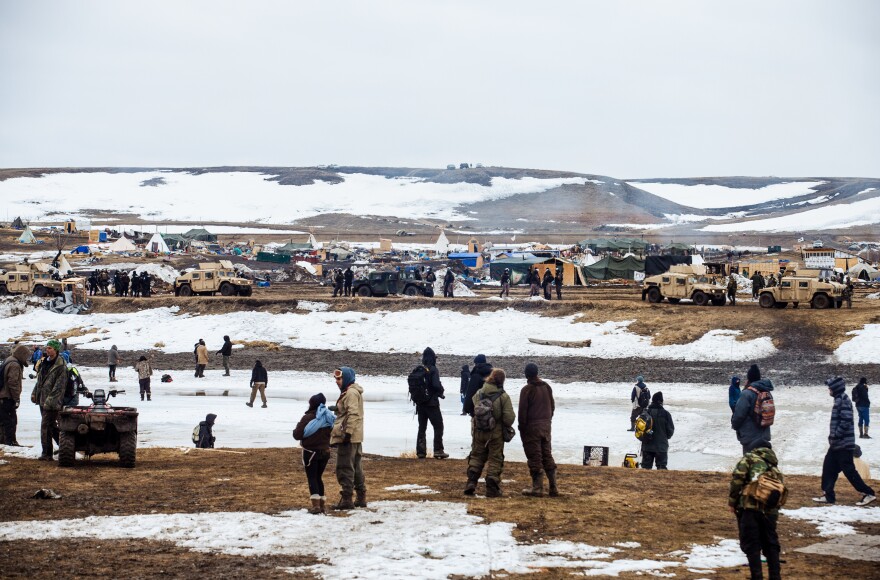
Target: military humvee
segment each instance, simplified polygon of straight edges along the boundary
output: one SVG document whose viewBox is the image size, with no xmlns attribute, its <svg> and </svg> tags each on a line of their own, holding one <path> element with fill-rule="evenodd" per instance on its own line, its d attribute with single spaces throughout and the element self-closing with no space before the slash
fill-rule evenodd
<svg viewBox="0 0 880 580">
<path fill-rule="evenodd" d="M 708 275 L 705 266 L 699 265 L 674 265 L 668 272 L 645 278 L 642 293 L 642 301 L 646 298 L 652 303 L 660 303 L 665 297 L 671 304 L 677 304 L 683 299 L 689 299 L 699 306 L 710 304 L 717 306 L 723 306 L 726 302 L 726 288 L 715 283 L 713 278 Z"/>
<path fill-rule="evenodd" d="M 354 280 L 352 287 L 352 294 L 364 297 L 375 296 L 387 296 L 402 293 L 408 296 L 431 295 L 429 291 L 430 284 L 422 280 L 416 280 L 411 277 L 401 278 L 397 272 L 370 272 L 366 278 Z"/>
<path fill-rule="evenodd" d="M 75 292 L 85 289 L 85 279 L 80 277 L 70 277 L 59 280 L 53 278 L 53 269 L 46 263 L 34 263 L 32 264 L 18 264 L 6 273 L 0 275 L 0 295 L 13 294 L 27 294 L 31 293 L 41 298 L 51 295 L 59 296 L 66 290 L 71 290 Z"/>
<path fill-rule="evenodd" d="M 839 308 L 842 304 L 845 285 L 835 282 L 825 282 L 815 278 L 803 276 L 784 276 L 778 286 L 762 288 L 758 299 L 760 307 L 767 308 L 785 308 L 790 302 L 796 306 L 801 302 L 809 302 L 811 307 L 819 309 L 835 307 Z"/>
<path fill-rule="evenodd" d="M 208 294 L 213 295 L 219 292 L 224 296 L 238 295 L 243 296 L 251 296 L 253 289 L 252 281 L 237 276 L 231 262 L 227 260 L 220 260 L 219 262 L 202 264 L 198 269 L 187 272 L 175 279 L 174 286 L 175 296 L 191 296 L 195 294 Z"/>
</svg>

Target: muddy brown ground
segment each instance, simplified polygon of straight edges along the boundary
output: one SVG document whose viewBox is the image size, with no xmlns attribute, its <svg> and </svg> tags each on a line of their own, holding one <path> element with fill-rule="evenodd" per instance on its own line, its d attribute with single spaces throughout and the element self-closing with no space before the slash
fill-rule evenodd
<svg viewBox="0 0 880 580">
<path fill-rule="evenodd" d="M 572 466 L 560 467 L 561 498 L 528 499 L 518 494 L 529 478 L 525 464 L 508 462 L 505 468 L 505 497 L 493 501 L 463 497 L 465 462 L 367 456 L 364 462 L 369 500 L 414 500 L 406 491 L 384 491 L 385 487 L 402 484 L 422 484 L 440 492 L 430 500 L 467 503 L 469 512 L 490 521 L 515 522 L 517 541 L 528 543 L 558 539 L 605 546 L 618 542 L 638 541 L 643 546 L 618 553 L 617 558 L 655 558 L 674 550 L 688 550 L 691 544 L 713 544 L 720 538 L 736 538 L 735 520 L 726 507 L 727 474 L 675 471 L 665 472 Z M 228 454 L 218 450 L 141 449 L 135 469 L 117 468 L 114 456 L 100 456 L 90 461 L 78 461 L 74 469 L 63 469 L 54 464 L 7 457 L 8 464 L 0 467 L 0 512 L 2 521 L 47 520 L 101 515 L 249 511 L 271 514 L 308 506 L 308 491 L 296 449 L 254 449 L 245 454 Z M 186 578 L 206 574 L 214 578 L 291 578 L 276 567 L 311 564 L 308 557 L 235 557 L 191 552 L 162 541 L 119 541 L 109 538 L 101 540 L 0 541 L 0 559 L 3 578 L 160 577 Z M 792 550 L 821 541 L 814 525 L 782 517 L 779 524 L 785 578 L 853 578 L 864 580 L 880 577 L 877 564 L 802 553 Z M 788 508 L 806 506 L 820 484 L 817 477 L 791 476 L 786 479 L 791 490 Z M 56 501 L 30 499 L 31 493 L 47 486 L 64 497 Z M 838 487 L 840 504 L 850 504 L 859 498 L 844 481 Z M 718 569 L 712 578 L 744 578 L 744 568 Z M 332 500 L 336 487 L 332 461 L 324 477 Z M 880 534 L 880 525 L 855 524 L 860 533 Z M 544 571 L 540 577 L 561 578 L 570 576 L 566 569 Z M 674 570 L 678 578 L 701 578 L 683 568 Z M 341 513 L 323 517 L 346 517 Z"/>
</svg>

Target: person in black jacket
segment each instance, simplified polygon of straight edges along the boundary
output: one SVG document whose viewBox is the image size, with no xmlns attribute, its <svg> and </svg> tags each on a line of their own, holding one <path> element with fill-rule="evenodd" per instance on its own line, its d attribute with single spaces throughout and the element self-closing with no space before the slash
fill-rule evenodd
<svg viewBox="0 0 880 580">
<path fill-rule="evenodd" d="M 505 268 L 500 280 L 501 290 L 499 297 L 509 297 L 510 284 L 511 280 L 510 269 Z"/>
<path fill-rule="evenodd" d="M 309 407 L 293 431 L 294 439 L 299 440 L 303 449 L 302 462 L 305 469 L 309 487 L 311 507 L 308 511 L 312 514 L 325 513 L 326 496 L 322 476 L 330 457 L 330 436 L 333 424 L 331 411 L 326 410 L 326 399 L 322 392 L 309 398 Z M 309 424 L 316 419 L 316 424 L 309 428 Z M 318 419 L 319 409 L 322 417 Z M 307 427 L 309 433 L 306 435 Z"/>
<path fill-rule="evenodd" d="M 267 401 L 265 391 L 268 382 L 267 371 L 263 366 L 260 360 L 256 360 L 255 365 L 252 371 L 252 375 L 250 383 L 251 391 L 250 401 L 246 403 L 247 406 L 252 407 L 258 391 L 262 401 L 262 408 L 267 408 Z"/>
<path fill-rule="evenodd" d="M 427 370 L 426 378 L 430 397 L 426 402 L 416 404 L 416 411 L 418 419 L 418 428 L 416 446 L 416 454 L 419 459 L 423 459 L 427 456 L 426 431 L 429 420 L 434 433 L 433 448 L 433 457 L 437 459 L 444 459 L 450 456 L 444 452 L 443 438 L 444 426 L 439 402 L 439 398 L 445 398 L 436 363 L 436 353 L 429 347 L 423 351 L 421 363 Z"/>
<path fill-rule="evenodd" d="M 653 396 L 647 411 L 653 420 L 653 435 L 650 441 L 642 441 L 642 452 L 643 458 L 641 467 L 645 469 L 651 469 L 656 458 L 656 465 L 658 470 L 667 470 L 669 439 L 673 436 L 674 426 L 672 416 L 663 406 L 664 399 L 661 391 L 657 391 Z"/>
<path fill-rule="evenodd" d="M 541 285 L 542 285 L 543 293 L 545 299 L 550 300 L 552 295 L 551 292 L 551 286 L 553 282 L 554 277 L 549 268 L 544 273 Z"/>
<path fill-rule="evenodd" d="M 554 280 L 555 287 L 556 289 L 557 299 L 560 300 L 562 299 L 563 275 L 563 268 L 558 266 Z"/>
<path fill-rule="evenodd" d="M 871 439 L 868 432 L 869 428 L 869 420 L 870 402 L 868 390 L 867 378 L 862 376 L 859 382 L 853 389 L 852 394 L 852 401 L 856 408 L 858 415 L 859 438 Z"/>
<path fill-rule="evenodd" d="M 474 408 L 473 397 L 480 388 L 482 388 L 483 384 L 493 369 L 493 366 L 487 362 L 486 355 L 479 354 L 473 359 L 474 365 L 470 372 L 470 377 L 463 405 L 463 414 L 474 416 Z"/>
<path fill-rule="evenodd" d="M 448 268 L 444 277 L 443 282 L 444 298 L 454 298 L 453 292 L 455 276 L 451 268 Z"/>
<path fill-rule="evenodd" d="M 471 374 L 469 367 L 466 363 L 465 365 L 462 365 L 460 376 L 461 377 L 460 388 L 460 398 L 462 405 L 462 410 L 461 415 L 465 415 L 464 407 L 464 403 L 467 392 Z"/>
<path fill-rule="evenodd" d="M 343 274 L 344 288 L 344 296 L 352 296 L 352 289 L 354 273 L 349 265 Z"/>
<path fill-rule="evenodd" d="M 230 371 L 229 362 L 232 352 L 232 343 L 229 336 L 226 335 L 222 338 L 224 339 L 224 343 L 220 350 L 216 354 L 222 355 L 222 360 L 225 371 L 224 376 L 230 376 Z"/>
<path fill-rule="evenodd" d="M 214 448 L 215 440 L 216 439 L 213 435 L 212 429 L 217 416 L 216 414 L 207 414 L 205 421 L 199 422 L 199 429 L 198 440 L 196 444 L 196 448 Z"/>
</svg>

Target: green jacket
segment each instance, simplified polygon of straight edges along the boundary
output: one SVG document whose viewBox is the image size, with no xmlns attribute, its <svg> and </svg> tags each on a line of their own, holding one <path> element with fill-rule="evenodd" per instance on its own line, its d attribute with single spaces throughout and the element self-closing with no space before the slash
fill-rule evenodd
<svg viewBox="0 0 880 580">
<path fill-rule="evenodd" d="M 503 427 L 512 427 L 516 417 L 510 397 L 503 389 L 499 389 L 495 384 L 484 382 L 482 388 L 477 391 L 472 399 L 474 406 L 478 405 L 482 394 L 488 397 L 500 392 L 502 393 L 493 403 L 493 415 L 496 421 L 496 425 L 494 430 L 490 432 L 491 436 L 502 436 L 502 431 Z"/>
<path fill-rule="evenodd" d="M 780 481 L 784 482 L 783 474 L 779 471 L 777 458 L 773 449 L 761 447 L 746 454 L 737 464 L 732 474 L 729 491 L 728 505 L 740 511 L 746 509 L 765 512 L 769 515 L 778 515 L 778 507 L 766 510 L 752 498 L 743 494 L 744 489 L 747 484 L 758 479 L 761 474 L 768 471 Z"/>
<path fill-rule="evenodd" d="M 50 411 L 59 411 L 62 407 L 62 402 L 68 379 L 68 373 L 64 358 L 58 355 L 53 363 L 47 361 L 40 365 L 37 381 L 32 394 L 31 400 L 45 410 Z"/>
</svg>

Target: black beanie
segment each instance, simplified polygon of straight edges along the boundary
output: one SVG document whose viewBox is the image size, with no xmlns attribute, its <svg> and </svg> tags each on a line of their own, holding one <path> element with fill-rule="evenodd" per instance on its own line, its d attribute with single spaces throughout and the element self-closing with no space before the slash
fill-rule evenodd
<svg viewBox="0 0 880 580">
<path fill-rule="evenodd" d="M 538 368 L 536 364 L 532 363 L 528 363 L 525 368 L 524 372 L 526 379 L 533 379 L 538 377 Z"/>
<path fill-rule="evenodd" d="M 309 410 L 316 410 L 320 404 L 326 404 L 326 398 L 323 393 L 319 393 L 312 396 L 309 400 Z"/>
<path fill-rule="evenodd" d="M 652 402 L 655 403 L 663 404 L 664 401 L 662 391 L 657 391 L 652 397 Z"/>
<path fill-rule="evenodd" d="M 761 374 L 759 369 L 756 364 L 752 364 L 747 372 L 747 382 L 752 383 L 761 379 Z"/>
<path fill-rule="evenodd" d="M 845 391 L 846 384 L 842 377 L 835 377 L 829 379 L 825 381 L 825 383 L 831 391 L 833 395 L 837 396 Z"/>
<path fill-rule="evenodd" d="M 476 364 L 486 363 L 487 359 L 485 355 L 483 354 L 478 354 L 472 361 Z"/>
</svg>

